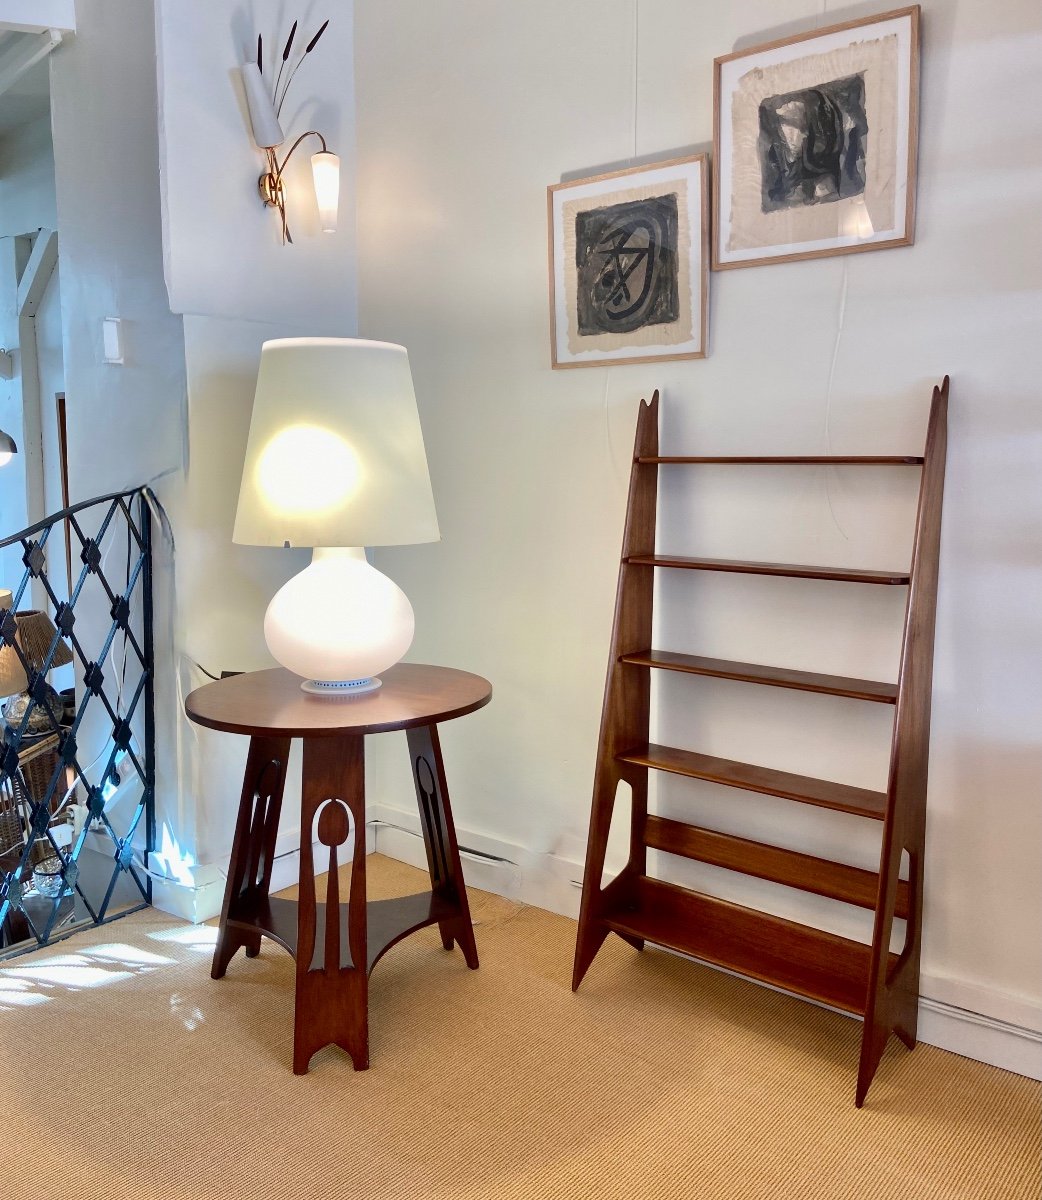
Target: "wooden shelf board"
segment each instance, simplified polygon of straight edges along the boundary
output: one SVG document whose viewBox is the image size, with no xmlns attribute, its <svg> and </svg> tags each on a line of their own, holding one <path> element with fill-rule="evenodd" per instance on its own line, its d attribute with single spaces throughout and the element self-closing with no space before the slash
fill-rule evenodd
<svg viewBox="0 0 1042 1200">
<path fill-rule="evenodd" d="M 878 895 L 878 876 L 876 872 L 701 828 L 655 815 L 646 818 L 645 843 L 649 848 L 673 854 L 871 910 L 875 908 Z M 908 882 L 899 881 L 895 916 L 907 918 L 909 910 Z"/>
<path fill-rule="evenodd" d="M 897 689 L 896 684 L 829 675 L 790 669 L 653 650 L 621 655 L 621 662 L 648 667 L 833 695 L 889 704 L 896 703 Z"/>
<path fill-rule="evenodd" d="M 617 933 L 644 939 L 695 958 L 852 1013 L 863 1015 L 866 1007 L 870 946 L 643 876 L 637 880 L 635 907 L 610 909 L 603 916 L 604 923 Z"/>
<path fill-rule="evenodd" d="M 452 904 L 429 891 L 404 897 L 369 901 L 367 905 L 367 971 L 371 970 L 386 951 L 409 933 L 458 912 Z M 233 907 L 228 923 L 230 927 L 260 931 L 280 944 L 296 958 L 297 936 L 297 901 L 275 897 L 268 897 L 252 903 L 242 897 Z M 343 902 L 340 907 L 342 967 L 350 966 L 348 919 L 350 906 Z M 326 905 L 320 902 L 316 906 L 316 947 L 324 947 Z"/>
<path fill-rule="evenodd" d="M 641 464 L 740 465 L 785 465 L 878 466 L 921 466 L 924 458 L 915 456 L 653 456 L 640 456 L 634 460 Z"/>
<path fill-rule="evenodd" d="M 417 929 L 435 923 L 445 917 L 457 915 L 458 907 L 430 891 L 408 896 L 381 900 L 370 900 L 367 905 L 368 971 L 372 970 L 376 963 L 392 946 Z"/>
<path fill-rule="evenodd" d="M 638 554 L 628 556 L 623 560 L 629 564 L 731 573 L 752 574 L 883 585 L 901 585 L 910 583 L 909 572 L 893 572 L 853 568 L 838 568 L 822 566 L 665 555 Z"/>
<path fill-rule="evenodd" d="M 739 789 L 772 795 L 837 811 L 841 811 L 882 821 L 886 811 L 886 794 L 839 783 L 777 770 L 765 767 L 654 744 L 636 746 L 616 757 L 620 761 L 721 784 Z"/>
</svg>

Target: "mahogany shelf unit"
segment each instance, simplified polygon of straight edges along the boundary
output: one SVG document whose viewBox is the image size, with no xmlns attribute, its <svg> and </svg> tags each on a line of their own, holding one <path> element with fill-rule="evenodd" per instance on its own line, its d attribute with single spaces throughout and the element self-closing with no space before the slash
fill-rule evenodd
<svg viewBox="0 0 1042 1200">
<path fill-rule="evenodd" d="M 572 986 L 576 990 L 607 935 L 613 931 L 640 950 L 648 941 L 862 1017 L 863 1033 L 855 1102 L 861 1108 L 891 1032 L 912 1048 L 917 1037 L 927 781 L 934 633 L 949 380 L 933 389 L 924 456 L 854 456 L 722 457 L 660 456 L 658 442 L 658 392 L 639 411 L 600 736 Z M 661 465 L 722 466 L 885 466 L 922 468 L 910 570 L 886 571 L 661 555 L 655 551 L 659 469 Z M 908 588 L 897 684 L 651 649 L 655 571 L 659 569 L 703 570 Z M 887 789 L 879 792 L 652 743 L 651 738 L 651 676 L 658 669 L 812 692 L 895 707 Z M 880 865 L 877 872 L 648 814 L 649 774 L 654 769 L 859 816 L 881 823 Z M 649 877 L 646 852 L 650 848 L 791 887 L 874 912 L 872 943 L 862 943 Z M 627 865 L 607 887 L 600 884 L 618 783 L 629 783 L 632 795 L 630 850 Z M 898 955 L 889 951 L 894 919 L 906 921 L 904 946 Z M 903 853 L 908 852 L 908 877 L 900 878 Z"/>
</svg>

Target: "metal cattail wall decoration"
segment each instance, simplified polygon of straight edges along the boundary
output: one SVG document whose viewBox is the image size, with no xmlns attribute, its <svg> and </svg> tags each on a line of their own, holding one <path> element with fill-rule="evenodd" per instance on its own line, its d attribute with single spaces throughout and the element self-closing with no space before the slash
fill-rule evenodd
<svg viewBox="0 0 1042 1200">
<path fill-rule="evenodd" d="M 302 63 L 315 49 L 329 24 L 327 18 L 307 43 L 294 63 L 291 59 L 299 22 L 294 20 L 286 40 L 270 97 L 263 81 L 263 37 L 258 33 L 255 64 L 248 62 L 241 68 L 255 141 L 267 156 L 267 170 L 261 177 L 259 183 L 261 195 L 266 204 L 276 207 L 281 217 L 283 242 L 292 242 L 287 223 L 282 176 L 289 159 L 301 141 L 310 136 L 318 136 L 323 149 L 312 158 L 317 190 L 320 177 L 326 195 L 318 197 L 323 229 L 330 231 L 335 228 L 336 188 L 340 161 L 328 151 L 324 138 L 318 131 L 310 130 L 298 137 L 280 164 L 275 151 L 285 140 L 279 120 L 289 89 Z"/>
<path fill-rule="evenodd" d="M 276 110 L 279 115 L 290 85 L 298 69 L 305 59 L 314 49 L 329 23 L 327 19 L 308 43 L 297 62 L 288 75 L 287 80 L 282 96 L 278 101 Z M 284 54 L 283 63 L 289 53 L 296 27 L 295 21 Z"/>
</svg>

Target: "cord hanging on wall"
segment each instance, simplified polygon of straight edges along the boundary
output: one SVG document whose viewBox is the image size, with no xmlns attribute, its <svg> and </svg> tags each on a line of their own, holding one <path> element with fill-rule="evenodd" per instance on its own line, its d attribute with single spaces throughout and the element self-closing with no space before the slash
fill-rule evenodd
<svg viewBox="0 0 1042 1200">
<path fill-rule="evenodd" d="M 303 61 L 314 51 L 329 23 L 328 19 L 319 28 L 294 63 L 290 65 L 299 22 L 294 21 L 282 53 L 274 85 L 270 94 L 263 73 L 263 44 L 261 34 L 257 37 L 256 60 L 244 63 L 241 70 L 255 144 L 266 154 L 267 167 L 258 180 L 259 193 L 265 204 L 277 209 L 280 214 L 283 244 L 293 242 L 287 221 L 284 173 L 288 162 L 299 145 L 309 137 L 317 137 L 322 148 L 311 157 L 315 191 L 321 228 L 326 233 L 336 232 L 339 191 L 339 157 L 328 149 L 324 136 L 318 130 L 309 130 L 298 136 L 280 163 L 276 151 L 286 140 L 279 118 L 289 89 Z"/>
</svg>

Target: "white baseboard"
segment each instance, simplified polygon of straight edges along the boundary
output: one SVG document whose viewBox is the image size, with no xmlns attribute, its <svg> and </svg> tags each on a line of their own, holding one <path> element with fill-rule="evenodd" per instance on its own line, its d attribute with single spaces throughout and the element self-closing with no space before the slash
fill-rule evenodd
<svg viewBox="0 0 1042 1200">
<path fill-rule="evenodd" d="M 466 881 L 470 886 L 577 919 L 582 869 L 579 864 L 553 855 L 536 853 L 521 846 L 456 826 Z M 373 834 L 376 852 L 420 868 L 427 866 L 418 814 L 395 809 L 382 805 L 370 805 L 368 812 L 368 829 Z"/>
<path fill-rule="evenodd" d="M 975 1011 L 965 1009 L 921 995 L 919 1007 L 918 1038 L 925 1043 L 1038 1080 L 1042 1080 L 1042 1033 L 1039 1029 L 1013 1023 Z M 929 982 L 924 976 L 922 984 L 929 987 Z"/>
<path fill-rule="evenodd" d="M 227 876 L 227 856 L 223 860 L 225 865 L 205 864 L 178 867 L 176 878 L 169 874 L 161 863 L 153 857 L 151 868 L 154 907 L 193 923 L 200 923 L 220 916 Z M 271 891 L 275 892 L 297 884 L 299 877 L 299 829 L 281 832 L 277 839 L 272 874 Z M 313 848 L 315 862 L 319 863 L 325 850 L 317 841 Z M 350 839 L 340 861 L 349 861 L 353 850 L 353 839 Z M 367 830 L 366 853 L 373 853 L 375 837 Z"/>
<path fill-rule="evenodd" d="M 924 1043 L 1042 1081 L 1042 1005 L 976 984 L 924 973 L 921 978 L 918 1036 Z M 469 885 L 574 919 L 578 917 L 582 863 L 569 858 L 536 853 L 518 845 L 457 827 L 465 877 Z M 381 854 L 423 868 L 427 863 L 417 814 L 380 805 L 369 807 L 369 845 Z"/>
</svg>

